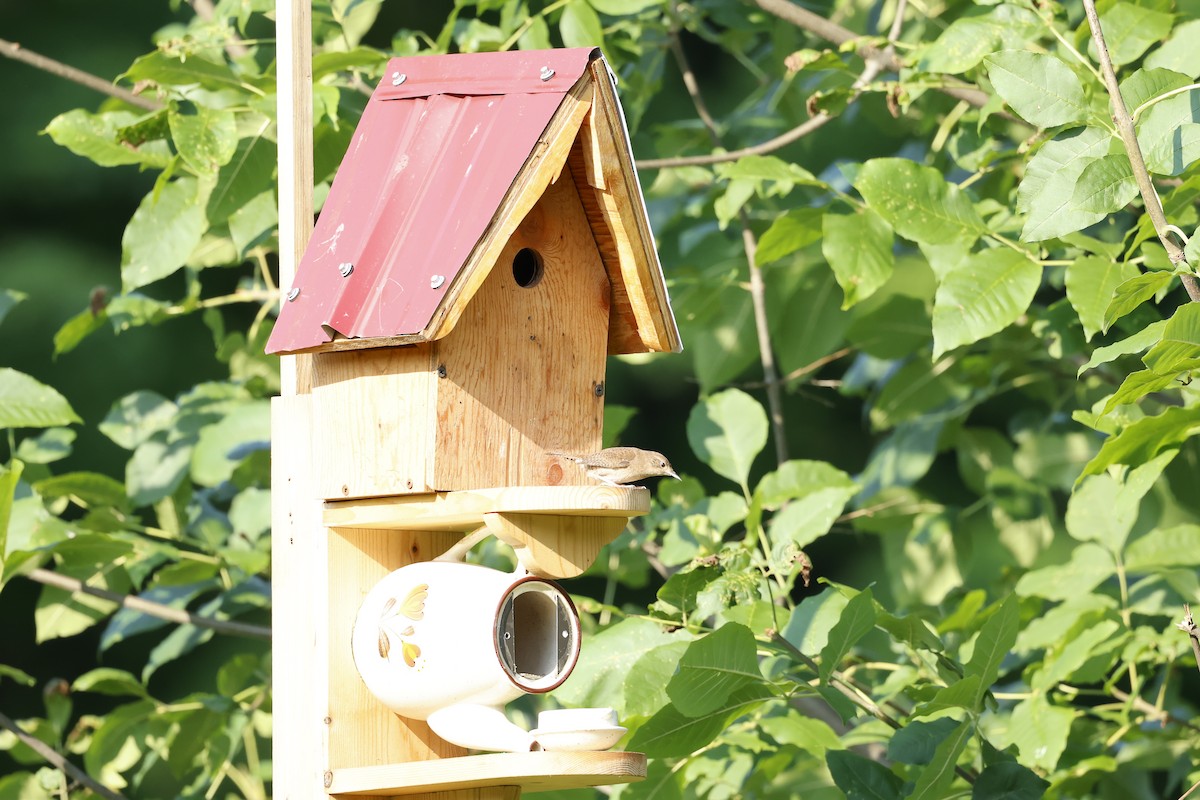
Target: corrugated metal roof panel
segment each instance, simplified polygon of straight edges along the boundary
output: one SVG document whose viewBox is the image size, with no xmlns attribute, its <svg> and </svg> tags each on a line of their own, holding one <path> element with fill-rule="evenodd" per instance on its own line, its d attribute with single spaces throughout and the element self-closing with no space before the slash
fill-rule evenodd
<svg viewBox="0 0 1200 800">
<path fill-rule="evenodd" d="M 394 58 L 366 108 L 328 196 L 268 344 L 268 352 L 298 351 L 326 344 L 337 334 L 356 339 L 416 334 L 425 327 L 489 223 L 560 103 L 599 51 L 583 48 L 569 50 Z M 543 67 L 555 73 L 543 80 Z M 394 74 L 406 76 L 396 87 Z"/>
</svg>

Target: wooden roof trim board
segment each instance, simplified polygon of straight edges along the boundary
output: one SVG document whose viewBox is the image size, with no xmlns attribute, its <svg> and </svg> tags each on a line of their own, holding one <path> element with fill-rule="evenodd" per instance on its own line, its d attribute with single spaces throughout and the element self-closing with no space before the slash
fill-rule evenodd
<svg viewBox="0 0 1200 800">
<path fill-rule="evenodd" d="M 406 263 L 395 260 L 405 244 L 402 233 L 392 242 L 375 228 L 396 215 L 396 207 L 387 196 L 341 198 L 335 214 L 369 220 L 366 232 L 359 231 L 356 254 L 369 250 L 382 262 L 372 266 L 370 287 L 359 283 L 347 298 L 343 286 L 330 284 L 328 275 L 318 275 L 310 287 L 334 293 L 319 305 L 328 311 L 290 309 L 285 301 L 268 352 L 322 352 L 427 342 L 447 336 L 494 266 L 507 241 L 550 184 L 557 181 L 566 167 L 577 188 L 613 289 L 608 349 L 611 354 L 681 350 L 681 344 L 652 236 L 613 77 L 598 50 L 573 50 L 392 59 L 372 103 L 425 103 L 432 92 L 448 93 L 449 99 L 499 95 L 499 99 L 560 94 L 562 98 L 516 173 L 485 226 L 463 261 L 438 265 L 450 280 L 421 328 L 388 335 L 346 336 L 334 329 L 357 330 L 352 315 L 381 314 L 389 284 L 430 280 L 414 276 Z M 346 169 L 346 184 L 370 188 L 374 164 L 354 163 L 358 136 L 338 173 Z M 553 65 L 562 73 L 555 89 L 548 80 L 530 66 L 532 60 Z M 351 324 L 320 323 L 323 331 L 312 332 L 313 313 L 333 314 Z M 415 137 L 424 115 L 408 114 L 401 137 Z M 449 204 L 468 195 L 460 188 L 433 194 Z M 445 176 L 436 170 L 452 165 L 420 164 L 434 179 Z M 561 77 L 577 76 L 577 80 L 564 93 Z M 408 68 L 410 75 L 401 71 L 408 65 L 432 66 L 437 70 Z M 359 126 L 376 124 L 380 112 Z M 498 142 L 512 145 L 515 139 L 499 136 Z M 453 204 L 444 215 L 454 216 Z"/>
</svg>

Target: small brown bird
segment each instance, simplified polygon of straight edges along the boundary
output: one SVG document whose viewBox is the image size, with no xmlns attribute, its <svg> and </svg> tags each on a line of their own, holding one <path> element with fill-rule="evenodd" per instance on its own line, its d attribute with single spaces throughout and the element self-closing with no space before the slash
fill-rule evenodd
<svg viewBox="0 0 1200 800">
<path fill-rule="evenodd" d="M 679 479 L 666 457 L 657 452 L 631 447 L 611 447 L 592 454 L 580 455 L 548 451 L 548 455 L 556 456 L 573 461 L 584 469 L 588 477 L 595 479 L 606 485 L 615 486 L 636 482 L 650 477 L 667 476 Z"/>
</svg>

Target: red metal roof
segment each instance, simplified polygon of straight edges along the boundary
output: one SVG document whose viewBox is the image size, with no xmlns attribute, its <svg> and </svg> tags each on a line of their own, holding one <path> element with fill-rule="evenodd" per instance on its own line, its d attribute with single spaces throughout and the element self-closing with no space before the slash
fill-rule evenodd
<svg viewBox="0 0 1200 800">
<path fill-rule="evenodd" d="M 348 338 L 392 337 L 418 333 L 429 323 L 437 307 L 485 230 L 561 101 L 600 51 L 588 48 L 396 58 L 389 61 L 385 75 L 369 101 L 336 176 L 282 307 L 266 352 L 292 352 L 331 342 L 334 332 Z"/>
</svg>

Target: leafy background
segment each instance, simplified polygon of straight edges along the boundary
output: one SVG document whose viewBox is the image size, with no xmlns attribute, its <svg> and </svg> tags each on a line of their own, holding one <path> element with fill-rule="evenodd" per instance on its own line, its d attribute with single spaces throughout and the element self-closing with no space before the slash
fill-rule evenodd
<svg viewBox="0 0 1200 800">
<path fill-rule="evenodd" d="M 579 667 L 551 702 L 614 706 L 631 732 L 625 744 L 652 757 L 647 781 L 614 790 L 620 797 L 1151 798 L 1186 796 L 1197 784 L 1196 672 L 1183 608 L 1197 596 L 1197 407 L 1190 373 L 1200 365 L 1200 293 L 1195 280 L 1200 104 L 1194 3 L 852 2 L 593 0 L 483 0 L 422 6 L 343 0 L 314 4 L 317 197 L 325 190 L 387 55 L 602 44 L 616 72 L 686 353 L 611 360 L 607 438 L 668 451 L 685 480 L 658 485 L 655 510 L 624 533 L 589 575 L 571 584 L 590 632 Z M 0 485 L 0 775 L 0 798 L 270 795 L 268 398 L 278 391 L 277 361 L 261 354 L 277 302 L 272 3 L 253 0 L 173 6 L 143 0 L 129 16 L 51 4 L 9 32 L 27 47 L 116 82 L 106 97 L 12 59 L 0 65 L 24 98 L 5 127 L 1 303 L 0 423 L 7 445 Z M 1116 72 L 1107 76 L 1086 12 L 1095 11 Z M 477 557 L 502 566 L 507 555 L 490 546 Z"/>
</svg>

